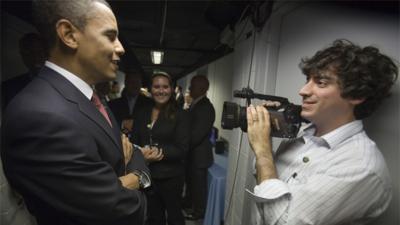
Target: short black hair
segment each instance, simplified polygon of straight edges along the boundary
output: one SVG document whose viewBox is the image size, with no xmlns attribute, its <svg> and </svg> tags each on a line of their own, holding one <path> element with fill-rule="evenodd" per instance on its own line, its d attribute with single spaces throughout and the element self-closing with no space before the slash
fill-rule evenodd
<svg viewBox="0 0 400 225">
<path fill-rule="evenodd" d="M 66 19 L 70 21 L 73 25 L 82 30 L 85 28 L 89 12 L 90 12 L 93 7 L 93 3 L 98 2 L 103 4 L 110 8 L 111 8 L 109 4 L 104 0 L 33 0 L 33 13 L 35 25 L 39 32 L 41 33 L 47 44 L 47 48 L 50 49 L 55 46 L 56 40 L 56 23 L 61 19 Z"/>
<path fill-rule="evenodd" d="M 398 76 L 398 67 L 391 58 L 381 53 L 376 47 L 368 46 L 363 48 L 347 40 L 341 39 L 333 41 L 332 46 L 317 52 L 312 58 L 303 58 L 299 66 L 305 75 L 310 76 L 328 70 L 334 71 L 338 78 L 338 83 L 341 89 L 341 97 L 349 99 L 365 99 L 363 102 L 355 107 L 354 112 L 356 119 L 362 119 L 367 117 L 372 114 L 384 99 L 390 96 L 390 89 L 396 81 Z"/>
<path fill-rule="evenodd" d="M 192 77 L 192 80 L 196 81 L 196 83 L 200 86 L 204 93 L 206 93 L 209 88 L 209 86 L 210 84 L 208 79 L 207 76 L 203 75 L 194 75 L 196 76 Z"/>
</svg>

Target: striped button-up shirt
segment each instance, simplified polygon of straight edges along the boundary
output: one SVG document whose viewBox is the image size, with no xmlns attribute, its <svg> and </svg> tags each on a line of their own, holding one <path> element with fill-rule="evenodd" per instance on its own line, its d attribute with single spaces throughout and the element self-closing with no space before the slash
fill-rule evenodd
<svg viewBox="0 0 400 225">
<path fill-rule="evenodd" d="M 258 224 L 278 225 L 283 224 L 298 225 L 307 224 L 320 225 L 341 224 L 364 224 L 369 220 L 378 216 L 387 208 L 392 196 L 391 180 L 383 157 L 376 145 L 364 132 L 362 122 L 357 120 L 340 127 L 329 133 L 320 137 L 313 136 L 316 128 L 311 124 L 298 134 L 300 138 L 284 141 L 274 153 L 274 159 L 279 179 L 269 179 L 256 186 L 250 196 L 255 200 L 258 210 Z"/>
</svg>

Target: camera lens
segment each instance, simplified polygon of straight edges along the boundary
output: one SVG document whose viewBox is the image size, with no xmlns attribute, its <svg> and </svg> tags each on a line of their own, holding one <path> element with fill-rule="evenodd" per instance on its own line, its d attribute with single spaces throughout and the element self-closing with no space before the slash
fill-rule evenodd
<svg viewBox="0 0 400 225">
<path fill-rule="evenodd" d="M 231 102 L 224 102 L 222 116 L 221 127 L 224 129 L 231 129 L 239 127 L 245 132 L 247 131 L 247 120 L 246 107 L 242 107 L 235 103 Z"/>
<path fill-rule="evenodd" d="M 239 105 L 235 103 L 229 102 L 224 102 L 222 116 L 221 127 L 225 129 L 231 129 L 236 128 L 240 125 L 238 125 L 239 113 Z"/>
</svg>

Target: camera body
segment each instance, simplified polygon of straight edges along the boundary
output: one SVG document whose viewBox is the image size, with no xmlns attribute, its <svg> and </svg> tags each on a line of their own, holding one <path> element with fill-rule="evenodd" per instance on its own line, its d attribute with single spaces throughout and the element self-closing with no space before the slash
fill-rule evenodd
<svg viewBox="0 0 400 225">
<path fill-rule="evenodd" d="M 302 122 L 303 121 L 300 115 L 301 111 L 301 106 L 289 103 L 287 99 L 282 97 L 265 95 L 261 94 L 254 93 L 250 88 L 244 88 L 240 91 L 234 91 L 234 97 L 243 98 L 247 98 L 247 105 L 251 105 L 251 99 L 256 98 L 265 100 L 276 101 L 280 103 L 280 106 L 276 107 L 266 107 L 270 114 L 271 134 L 272 137 L 287 138 L 294 138 L 296 137 Z M 247 132 L 247 116 L 246 107 L 239 106 L 238 104 L 231 102 L 224 102 L 221 125 L 225 129 L 231 129 L 239 127 L 245 132 Z"/>
</svg>

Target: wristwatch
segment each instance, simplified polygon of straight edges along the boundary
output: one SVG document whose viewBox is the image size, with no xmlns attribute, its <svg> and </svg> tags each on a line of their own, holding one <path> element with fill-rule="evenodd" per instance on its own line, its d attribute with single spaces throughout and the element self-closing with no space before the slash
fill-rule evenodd
<svg viewBox="0 0 400 225">
<path fill-rule="evenodd" d="M 132 173 L 138 176 L 139 180 L 139 188 L 142 189 L 148 188 L 151 184 L 151 180 L 147 173 L 144 172 L 139 170 L 134 170 Z"/>
</svg>

